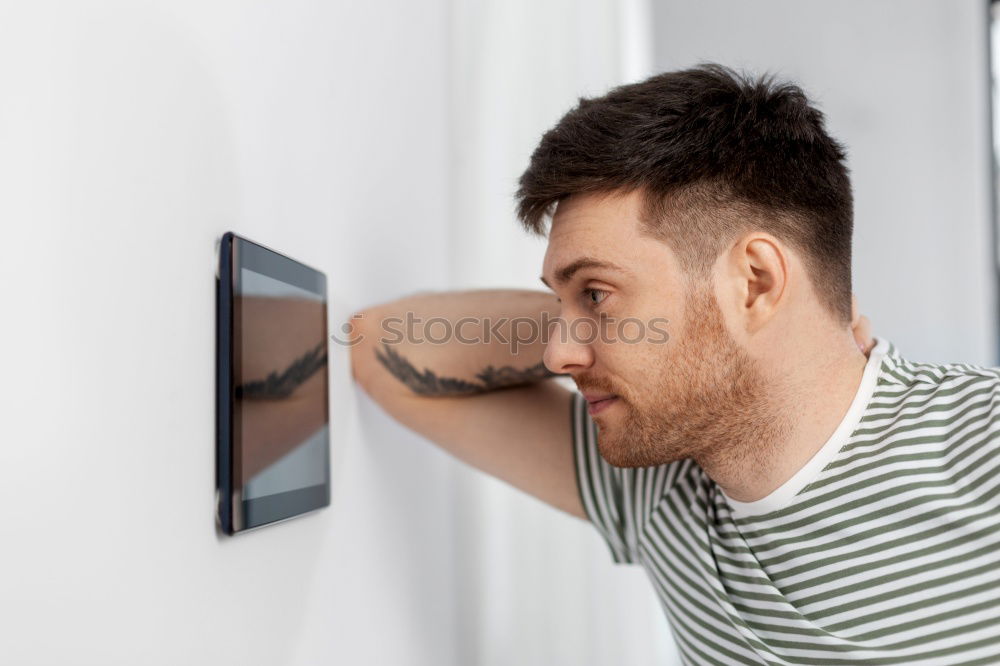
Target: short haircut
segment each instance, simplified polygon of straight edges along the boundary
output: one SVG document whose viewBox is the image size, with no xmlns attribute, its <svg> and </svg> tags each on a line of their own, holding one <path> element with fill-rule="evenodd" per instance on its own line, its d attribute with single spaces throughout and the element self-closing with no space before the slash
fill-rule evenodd
<svg viewBox="0 0 1000 666">
<path fill-rule="evenodd" d="M 840 323 L 851 321 L 851 252 L 853 200 L 844 147 L 825 131 L 823 114 L 811 104 L 800 87 L 766 74 L 756 78 L 715 63 L 704 63 L 690 69 L 661 73 L 645 80 L 617 87 L 601 97 L 584 98 L 542 137 L 518 183 L 518 217 L 528 231 L 545 235 L 544 223 L 560 201 L 574 194 L 642 191 L 644 203 L 643 228 L 671 245 L 689 275 L 704 275 L 729 242 L 742 233 L 754 230 L 769 232 L 801 252 L 818 297 Z"/>
</svg>

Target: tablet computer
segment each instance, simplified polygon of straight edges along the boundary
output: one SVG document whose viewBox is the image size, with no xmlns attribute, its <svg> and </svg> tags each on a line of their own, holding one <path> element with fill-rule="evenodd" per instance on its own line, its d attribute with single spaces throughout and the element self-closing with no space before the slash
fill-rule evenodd
<svg viewBox="0 0 1000 666">
<path fill-rule="evenodd" d="M 217 291 L 217 519 L 222 532 L 232 534 L 288 519 L 330 504 L 329 441 L 329 399 L 326 277 L 323 273 L 275 251 L 229 232 L 220 240 Z"/>
</svg>

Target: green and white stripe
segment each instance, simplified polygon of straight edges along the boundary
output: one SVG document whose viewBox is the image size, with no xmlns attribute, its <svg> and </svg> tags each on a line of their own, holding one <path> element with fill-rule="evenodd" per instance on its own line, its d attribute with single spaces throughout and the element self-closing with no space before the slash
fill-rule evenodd
<svg viewBox="0 0 1000 666">
<path fill-rule="evenodd" d="M 686 664 L 1000 664 L 1000 371 L 961 364 L 935 365 L 905 361 L 888 341 L 878 341 L 858 395 L 841 428 L 811 463 L 779 490 L 757 503 L 732 502 L 691 459 L 656 467 L 629 469 L 613 467 L 601 458 L 596 445 L 597 429 L 578 393 L 572 411 L 577 479 L 586 512 L 609 546 L 614 562 L 642 565 L 653 583 Z"/>
</svg>

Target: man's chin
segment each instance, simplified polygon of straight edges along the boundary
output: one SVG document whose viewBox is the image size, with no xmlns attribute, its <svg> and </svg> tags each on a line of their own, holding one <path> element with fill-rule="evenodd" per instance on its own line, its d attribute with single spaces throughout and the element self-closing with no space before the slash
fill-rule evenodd
<svg viewBox="0 0 1000 666">
<path fill-rule="evenodd" d="M 654 441 L 644 437 L 642 433 L 631 429 L 611 426 L 598 430 L 597 448 L 602 458 L 611 465 L 622 468 L 633 468 L 657 466 L 674 462 L 690 456 L 692 452 L 677 443 L 658 438 Z"/>
<path fill-rule="evenodd" d="M 640 465 L 629 464 L 633 462 L 630 458 L 619 456 L 620 452 L 616 450 L 612 451 L 607 451 L 604 449 L 600 449 L 601 457 L 609 464 L 615 467 L 624 468 L 637 467 Z"/>
<path fill-rule="evenodd" d="M 647 462 L 637 460 L 635 451 L 629 449 L 630 443 L 621 441 L 622 438 L 616 436 L 611 433 L 604 431 L 598 435 L 597 446 L 598 450 L 602 458 L 612 466 L 626 468 L 647 466 Z"/>
</svg>

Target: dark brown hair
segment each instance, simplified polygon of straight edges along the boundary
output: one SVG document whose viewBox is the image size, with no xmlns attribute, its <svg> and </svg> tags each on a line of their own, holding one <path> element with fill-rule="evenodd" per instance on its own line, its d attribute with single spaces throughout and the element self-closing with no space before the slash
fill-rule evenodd
<svg viewBox="0 0 1000 666">
<path fill-rule="evenodd" d="M 518 216 L 527 230 L 545 235 L 544 222 L 559 201 L 574 194 L 641 190 L 646 203 L 642 221 L 649 232 L 671 244 L 689 275 L 704 275 L 726 245 L 743 231 L 760 230 L 773 234 L 801 251 L 818 296 L 841 323 L 851 321 L 851 242 L 853 222 L 853 201 L 844 147 L 825 132 L 824 115 L 811 104 L 800 87 L 765 74 L 757 79 L 712 62 L 689 69 L 663 73 L 641 82 L 620 86 L 598 98 L 584 98 L 543 136 L 518 184 Z"/>
</svg>

